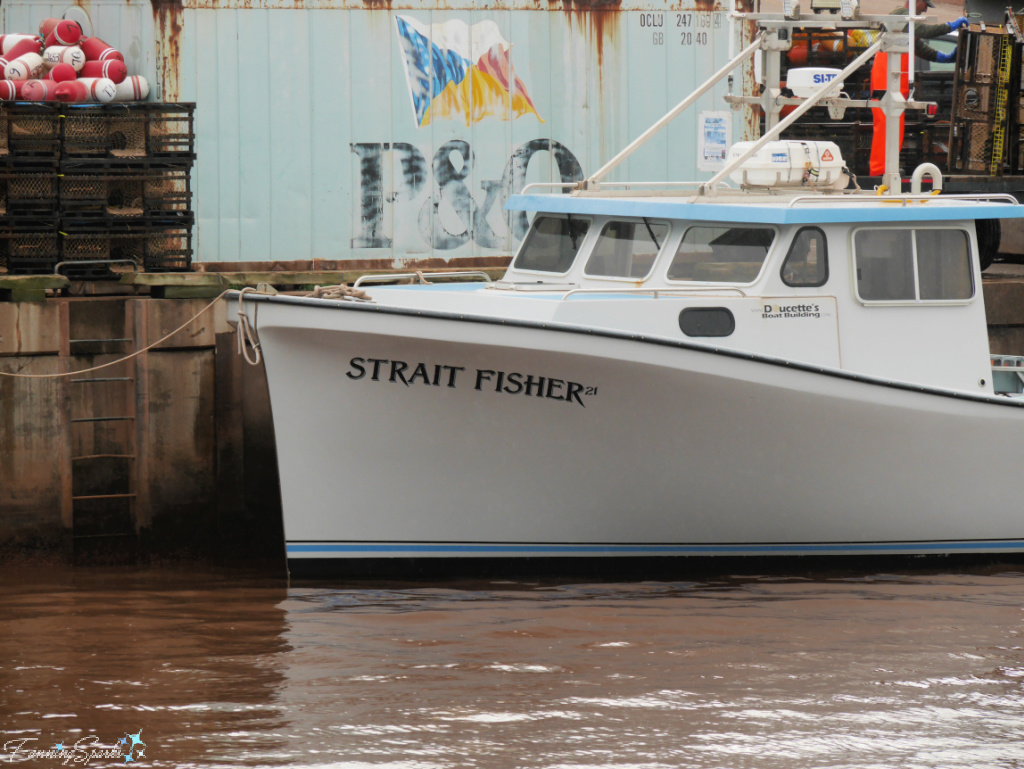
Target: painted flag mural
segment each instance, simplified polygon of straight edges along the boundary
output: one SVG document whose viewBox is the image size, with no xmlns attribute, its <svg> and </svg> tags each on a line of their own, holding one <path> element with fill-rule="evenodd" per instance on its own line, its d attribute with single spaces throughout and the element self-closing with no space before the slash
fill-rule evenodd
<svg viewBox="0 0 1024 769">
<path fill-rule="evenodd" d="M 542 121 L 523 83 L 514 73 L 511 61 L 511 44 L 503 38 L 496 23 L 489 20 L 470 25 L 459 20 L 427 25 L 409 17 L 395 15 L 396 27 L 416 123 L 422 127 L 437 119 L 464 120 L 467 126 L 492 116 L 505 121 L 531 114 Z"/>
</svg>

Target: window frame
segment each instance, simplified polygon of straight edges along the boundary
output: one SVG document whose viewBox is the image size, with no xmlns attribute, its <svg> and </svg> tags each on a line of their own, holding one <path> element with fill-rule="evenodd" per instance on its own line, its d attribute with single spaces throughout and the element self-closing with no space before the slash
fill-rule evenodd
<svg viewBox="0 0 1024 769">
<path fill-rule="evenodd" d="M 830 269 L 828 249 L 828 236 L 820 226 L 814 225 L 805 225 L 799 227 L 794 234 L 779 270 L 779 275 L 783 284 L 791 288 L 820 288 L 826 285 L 830 277 Z M 785 275 L 786 266 L 792 253 L 793 248 L 801 234 L 808 230 L 817 231 L 821 236 L 824 248 L 824 278 L 818 283 L 792 283 L 786 280 Z"/>
<path fill-rule="evenodd" d="M 861 226 L 850 229 L 849 240 L 851 275 L 851 291 L 856 301 L 866 307 L 923 306 L 963 306 L 973 302 L 978 298 L 979 284 L 976 278 L 977 250 L 976 243 L 969 230 L 961 224 L 948 225 L 920 223 L 901 226 L 897 225 L 883 226 L 875 224 Z M 911 260 L 914 295 L 914 299 L 866 299 L 861 296 L 859 282 L 857 277 L 858 255 L 856 248 L 856 238 L 858 233 L 866 230 L 910 231 L 912 248 Z M 966 240 L 967 248 L 968 272 L 971 283 L 971 295 L 963 299 L 920 299 L 920 280 L 917 249 L 917 230 L 929 230 L 954 231 L 962 233 Z"/>
<path fill-rule="evenodd" d="M 679 286 L 698 285 L 750 286 L 755 284 L 763 277 L 774 252 L 777 248 L 779 238 L 780 228 L 775 224 L 720 222 L 690 221 L 686 222 L 675 248 L 671 259 L 667 259 L 663 275 L 666 283 Z M 772 243 L 768 250 L 757 274 L 751 281 L 742 283 L 734 281 L 699 281 L 674 279 L 668 276 L 672 265 L 682 246 L 689 231 L 695 228 L 707 228 L 728 229 L 737 227 L 767 229 L 773 232 Z"/>
<path fill-rule="evenodd" d="M 582 274 L 587 278 L 593 280 L 605 280 L 635 283 L 647 281 L 654 273 L 668 244 L 673 241 L 673 236 L 675 232 L 673 220 L 664 219 L 654 219 L 650 217 L 629 217 L 609 216 L 602 222 L 591 246 L 586 260 L 582 266 Z M 643 224 L 645 219 L 648 225 L 663 225 L 669 228 L 646 274 L 641 277 L 598 275 L 587 272 L 587 268 L 596 251 L 606 228 L 612 224 L 621 222 Z"/>
<path fill-rule="evenodd" d="M 581 254 L 585 251 L 588 241 L 592 236 L 595 218 L 590 215 L 577 215 L 565 213 L 539 212 L 539 216 L 535 216 L 526 235 L 523 239 L 510 265 L 512 269 L 526 274 L 561 277 L 569 275 L 576 266 Z M 525 267 L 520 267 L 516 264 L 534 228 L 537 219 L 541 217 L 555 219 L 578 221 L 586 221 L 587 229 L 572 261 L 567 270 L 563 272 L 544 271 Z"/>
</svg>

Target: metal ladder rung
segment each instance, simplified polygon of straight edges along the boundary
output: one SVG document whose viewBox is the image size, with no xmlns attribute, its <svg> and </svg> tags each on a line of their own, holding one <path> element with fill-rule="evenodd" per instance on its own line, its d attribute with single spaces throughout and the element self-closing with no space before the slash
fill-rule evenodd
<svg viewBox="0 0 1024 769">
<path fill-rule="evenodd" d="M 134 493 L 124 493 L 122 494 L 90 495 L 76 496 L 72 496 L 72 500 L 76 501 L 81 500 L 113 499 L 135 498 L 136 494 Z"/>
<path fill-rule="evenodd" d="M 135 416 L 109 416 L 105 417 L 96 417 L 71 419 L 70 423 L 76 423 L 103 422 L 108 421 L 127 421 L 134 420 Z"/>
<path fill-rule="evenodd" d="M 72 456 L 71 461 L 81 461 L 97 459 L 135 459 L 137 455 L 131 454 L 95 454 L 93 455 L 84 455 L 73 457 Z"/>
</svg>

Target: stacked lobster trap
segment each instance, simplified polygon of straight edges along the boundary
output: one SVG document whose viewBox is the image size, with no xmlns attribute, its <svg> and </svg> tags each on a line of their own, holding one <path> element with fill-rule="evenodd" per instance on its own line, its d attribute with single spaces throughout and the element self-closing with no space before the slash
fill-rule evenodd
<svg viewBox="0 0 1024 769">
<path fill-rule="evenodd" d="M 77 279 L 104 279 L 132 269 L 153 272 L 186 271 L 191 268 L 194 215 L 192 207 L 191 170 L 194 164 L 194 104 L 134 103 L 99 105 L 17 103 L 0 105 L 0 271 L 15 274 L 61 273 Z"/>
<path fill-rule="evenodd" d="M 963 39 L 958 49 L 955 112 L 952 124 L 950 164 L 951 170 L 991 175 L 1018 174 L 1024 171 L 1021 152 L 1022 113 L 1020 100 L 1023 38 L 1016 15 L 1007 14 L 1007 24 L 1003 26 L 974 28 Z"/>
</svg>

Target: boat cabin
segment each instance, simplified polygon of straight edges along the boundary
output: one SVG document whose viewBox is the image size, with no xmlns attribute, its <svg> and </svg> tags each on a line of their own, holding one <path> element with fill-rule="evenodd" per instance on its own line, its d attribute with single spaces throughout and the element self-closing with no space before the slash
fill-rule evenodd
<svg viewBox="0 0 1024 769">
<path fill-rule="evenodd" d="M 1018 207 L 991 200 L 963 200 L 948 196 L 917 200 L 884 199 L 873 196 L 761 196 L 738 193 L 714 199 L 650 197 L 640 199 L 557 195 L 525 195 L 514 197 L 508 208 L 536 212 L 530 228 L 504 279 L 490 290 L 553 294 L 562 299 L 550 320 L 660 336 L 899 381 L 978 394 L 994 392 L 974 219 L 1000 215 Z"/>
</svg>

